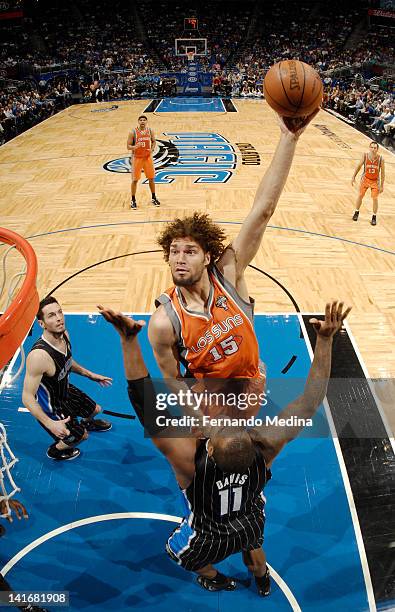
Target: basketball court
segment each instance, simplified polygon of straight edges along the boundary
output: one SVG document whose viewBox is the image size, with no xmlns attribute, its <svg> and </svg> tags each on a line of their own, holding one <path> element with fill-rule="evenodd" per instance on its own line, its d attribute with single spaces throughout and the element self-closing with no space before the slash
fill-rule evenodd
<svg viewBox="0 0 395 612">
<path fill-rule="evenodd" d="M 391 426 L 391 381 L 386 385 L 371 383 L 369 378 L 391 379 L 395 371 L 394 335 L 395 269 L 394 156 L 380 147 L 386 163 L 386 185 L 379 201 L 378 226 L 370 226 L 371 202 L 366 197 L 358 223 L 351 222 L 356 191 L 351 186 L 351 174 L 370 141 L 350 126 L 322 110 L 300 139 L 288 181 L 257 256 L 246 274 L 250 292 L 256 301 L 256 330 L 269 379 L 288 382 L 306 377 L 311 357 L 309 314 L 322 312 L 326 301 L 336 297 L 353 306 L 345 332 L 338 339 L 332 376 L 351 380 L 345 396 L 351 421 L 367 423 L 374 434 L 354 441 L 340 434 L 342 414 L 335 396 L 329 397 L 318 418 L 328 427 L 326 435 L 299 439 L 292 443 L 273 465 L 273 478 L 265 491 L 267 499 L 266 550 L 273 577 L 273 594 L 263 603 L 248 584 L 248 576 L 237 555 L 223 563 L 223 570 L 239 578 L 239 588 L 233 593 L 209 594 L 194 584 L 194 578 L 169 561 L 164 552 L 165 539 L 183 514 L 180 496 L 171 471 L 133 418 L 126 394 L 117 336 L 97 314 L 96 303 L 148 316 L 156 298 L 172 281 L 154 238 L 165 222 L 196 210 L 208 212 L 233 238 L 250 208 L 258 184 L 273 155 L 279 133 L 274 114 L 263 100 L 233 100 L 234 112 L 227 112 L 228 102 L 220 99 L 181 98 L 173 99 L 73 106 L 0 147 L 1 225 L 27 237 L 38 258 L 38 296 L 54 293 L 64 309 L 76 360 L 92 370 L 114 377 L 113 387 L 103 390 L 81 377 L 75 382 L 109 411 L 113 429 L 107 435 L 91 434 L 77 461 L 54 464 L 44 455 L 49 439 L 21 405 L 22 377 L 8 387 L 7 378 L 19 368 L 18 356 L 2 380 L 1 407 L 10 445 L 19 459 L 13 474 L 30 515 L 30 521 L 11 525 L 2 539 L 1 568 L 15 589 L 70 592 L 70 610 L 137 609 L 196 610 L 203 605 L 209 610 L 261 609 L 276 610 L 391 610 L 393 589 L 391 485 L 389 475 L 395 459 Z M 130 210 L 130 165 L 126 151 L 126 136 L 144 111 L 158 139 L 155 155 L 158 209 L 151 206 L 148 185 L 138 184 L 136 211 Z M 19 272 L 24 259 L 12 250 L 7 259 L 8 278 Z M 147 340 L 143 335 L 144 355 L 152 372 L 157 372 Z M 26 342 L 26 351 L 40 334 L 36 323 Z"/>
</svg>

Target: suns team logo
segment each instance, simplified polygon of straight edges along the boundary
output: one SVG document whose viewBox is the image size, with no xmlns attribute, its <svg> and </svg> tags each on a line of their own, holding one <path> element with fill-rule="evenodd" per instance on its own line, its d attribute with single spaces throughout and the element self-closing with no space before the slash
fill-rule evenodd
<svg viewBox="0 0 395 612">
<path fill-rule="evenodd" d="M 195 132 L 191 133 L 165 133 L 169 140 L 158 139 L 153 156 L 155 171 L 155 184 L 171 184 L 179 177 L 189 176 L 194 177 L 194 183 L 226 183 L 232 175 L 237 163 L 237 157 L 234 149 L 227 139 L 216 133 L 204 133 Z M 108 161 L 103 167 L 106 171 L 120 173 L 130 173 L 131 166 L 129 156 Z"/>
<path fill-rule="evenodd" d="M 225 296 L 221 295 L 216 299 L 215 304 L 216 307 L 223 308 L 224 310 L 228 310 L 227 302 L 227 298 Z"/>
</svg>

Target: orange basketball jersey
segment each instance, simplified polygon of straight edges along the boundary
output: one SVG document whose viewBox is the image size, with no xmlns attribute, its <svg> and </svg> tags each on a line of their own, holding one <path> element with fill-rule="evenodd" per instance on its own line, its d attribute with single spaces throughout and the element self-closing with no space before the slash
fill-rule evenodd
<svg viewBox="0 0 395 612">
<path fill-rule="evenodd" d="M 170 288 L 156 300 L 156 306 L 163 304 L 175 331 L 180 361 L 195 378 L 250 378 L 259 377 L 259 349 L 253 326 L 253 312 L 254 302 L 251 298 L 248 304 L 238 294 L 235 288 L 226 280 L 215 266 L 209 275 L 211 285 L 206 313 L 190 311 L 185 304 L 181 291 L 176 287 Z"/>
<path fill-rule="evenodd" d="M 364 165 L 363 178 L 365 178 L 374 181 L 379 181 L 379 176 L 382 158 L 379 156 L 374 160 L 370 159 L 368 154 L 365 154 L 364 159 Z"/>
<path fill-rule="evenodd" d="M 151 131 L 149 127 L 144 130 L 140 130 L 139 128 L 135 128 L 134 133 L 134 144 L 141 143 L 143 144 L 134 150 L 134 155 L 139 158 L 149 158 L 151 151 Z"/>
</svg>

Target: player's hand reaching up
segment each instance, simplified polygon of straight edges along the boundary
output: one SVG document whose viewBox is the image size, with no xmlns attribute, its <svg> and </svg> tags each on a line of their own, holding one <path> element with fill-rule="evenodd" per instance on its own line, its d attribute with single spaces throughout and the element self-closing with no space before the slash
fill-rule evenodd
<svg viewBox="0 0 395 612">
<path fill-rule="evenodd" d="M 116 312 L 109 308 L 99 305 L 97 307 L 100 313 L 105 319 L 108 322 L 114 327 L 122 338 L 127 339 L 137 336 L 137 335 L 146 324 L 144 320 L 135 321 L 120 312 Z"/>
<path fill-rule="evenodd" d="M 291 133 L 295 139 L 298 139 L 299 137 L 304 131 L 308 125 L 314 118 L 320 110 L 318 107 L 314 112 L 307 116 L 301 117 L 294 117 L 296 118 L 282 116 L 278 115 L 280 128 L 282 132 L 289 135 Z"/>
<path fill-rule="evenodd" d="M 324 321 L 313 318 L 308 321 L 313 325 L 318 337 L 330 339 L 341 329 L 343 321 L 348 315 L 352 307 L 348 307 L 343 313 L 344 302 L 333 301 L 332 303 L 327 303 L 325 310 L 325 319 Z"/>
</svg>

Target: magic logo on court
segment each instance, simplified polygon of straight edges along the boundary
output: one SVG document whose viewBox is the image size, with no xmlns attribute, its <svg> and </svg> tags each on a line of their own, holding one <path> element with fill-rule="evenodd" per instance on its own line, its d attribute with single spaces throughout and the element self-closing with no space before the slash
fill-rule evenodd
<svg viewBox="0 0 395 612">
<path fill-rule="evenodd" d="M 226 138 L 217 133 L 177 132 L 178 133 L 164 133 L 168 140 L 157 139 L 154 153 L 155 179 L 156 184 L 171 184 L 179 177 L 191 176 L 195 178 L 194 183 L 226 183 L 232 175 L 237 163 L 237 156 L 233 147 Z M 130 173 L 131 168 L 129 156 L 107 162 L 103 167 L 106 171 L 122 173 Z"/>
</svg>

